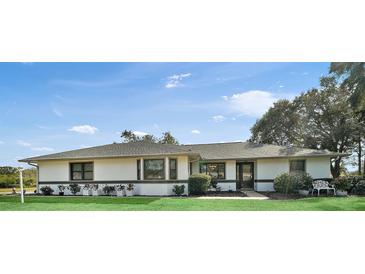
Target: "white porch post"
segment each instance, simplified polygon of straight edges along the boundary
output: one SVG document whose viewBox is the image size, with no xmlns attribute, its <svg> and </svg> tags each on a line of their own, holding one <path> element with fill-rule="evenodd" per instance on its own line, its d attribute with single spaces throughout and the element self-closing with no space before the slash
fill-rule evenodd
<svg viewBox="0 0 365 274">
<path fill-rule="evenodd" d="M 140 173 L 141 178 L 139 179 L 144 180 L 144 159 L 142 158 L 140 158 L 140 164 L 141 164 L 140 168 L 140 172 L 141 174 Z"/>
<path fill-rule="evenodd" d="M 24 202 L 24 198 L 23 183 L 23 179 L 22 172 L 23 170 L 24 169 L 20 168 L 18 170 L 19 172 L 20 180 L 20 184 L 21 200 L 22 205 Z"/>
<path fill-rule="evenodd" d="M 165 157 L 165 180 L 168 180 L 169 178 L 169 158 L 167 157 Z"/>
</svg>

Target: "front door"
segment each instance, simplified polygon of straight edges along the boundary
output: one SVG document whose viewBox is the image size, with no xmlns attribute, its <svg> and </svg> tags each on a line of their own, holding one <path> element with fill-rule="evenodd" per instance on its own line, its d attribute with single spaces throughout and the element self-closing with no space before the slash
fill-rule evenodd
<svg viewBox="0 0 365 274">
<path fill-rule="evenodd" d="M 254 186 L 254 163 L 252 162 L 242 162 L 236 164 L 236 173 L 237 189 L 244 188 L 253 188 Z"/>
</svg>

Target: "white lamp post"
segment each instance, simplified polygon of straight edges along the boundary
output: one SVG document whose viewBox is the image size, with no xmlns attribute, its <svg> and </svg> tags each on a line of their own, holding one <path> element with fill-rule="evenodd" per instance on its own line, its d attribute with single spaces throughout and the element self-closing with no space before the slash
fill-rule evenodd
<svg viewBox="0 0 365 274">
<path fill-rule="evenodd" d="M 20 183 L 21 199 L 21 203 L 24 203 L 24 198 L 23 183 L 23 178 L 22 173 L 23 169 L 21 168 L 18 169 L 20 178 Z"/>
</svg>

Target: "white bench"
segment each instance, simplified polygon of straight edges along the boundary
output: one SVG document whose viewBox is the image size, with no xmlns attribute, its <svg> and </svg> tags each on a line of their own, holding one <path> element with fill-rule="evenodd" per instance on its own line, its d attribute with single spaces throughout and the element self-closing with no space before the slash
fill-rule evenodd
<svg viewBox="0 0 365 274">
<path fill-rule="evenodd" d="M 326 190 L 328 196 L 328 190 L 333 190 L 334 196 L 336 195 L 336 192 L 334 187 L 330 185 L 329 184 L 327 181 L 321 180 L 317 180 L 312 183 L 313 186 L 312 193 L 313 196 L 314 190 L 317 190 L 318 197 L 320 194 L 320 190 Z"/>
</svg>

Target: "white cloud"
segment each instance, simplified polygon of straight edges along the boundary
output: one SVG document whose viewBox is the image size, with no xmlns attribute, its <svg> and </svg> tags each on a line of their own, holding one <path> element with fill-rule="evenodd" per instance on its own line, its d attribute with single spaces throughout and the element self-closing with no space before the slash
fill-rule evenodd
<svg viewBox="0 0 365 274">
<path fill-rule="evenodd" d="M 191 73 L 185 73 L 183 74 L 177 74 L 167 77 L 167 81 L 165 85 L 166 88 L 174 88 L 180 86 L 182 86 L 181 82 L 183 79 L 191 76 Z"/>
<path fill-rule="evenodd" d="M 47 152 L 51 152 L 55 150 L 53 148 L 45 147 L 32 147 L 31 149 L 35 151 L 39 151 L 44 152 L 42 151 Z"/>
<path fill-rule="evenodd" d="M 236 117 L 232 117 L 231 119 L 232 121 L 236 121 Z"/>
<path fill-rule="evenodd" d="M 279 88 L 283 88 L 285 86 L 283 85 L 279 85 Z"/>
<path fill-rule="evenodd" d="M 222 115 L 215 115 L 217 116 L 213 116 L 212 119 L 214 122 L 218 123 L 219 122 L 223 122 L 226 118 Z"/>
<path fill-rule="evenodd" d="M 197 129 L 195 129 L 191 131 L 191 133 L 196 134 L 200 134 L 201 132 Z"/>
<path fill-rule="evenodd" d="M 96 133 L 97 130 L 98 132 L 98 128 L 94 127 L 95 126 L 85 125 L 81 125 L 77 126 L 74 126 L 71 128 L 67 130 L 83 134 L 88 134 L 92 135 Z"/>
<path fill-rule="evenodd" d="M 133 131 L 133 134 L 137 136 L 138 137 L 142 137 L 146 135 L 148 135 L 148 133 L 139 131 Z"/>
<path fill-rule="evenodd" d="M 25 147 L 31 147 L 31 144 L 22 140 L 18 140 L 17 143 L 19 145 Z"/>
<path fill-rule="evenodd" d="M 230 97 L 227 97 L 227 101 L 231 110 L 231 111 L 254 117 L 259 117 L 265 113 L 273 104 L 278 98 L 274 97 L 272 93 L 266 91 L 254 90 L 249 91 L 235 94 Z"/>
</svg>

